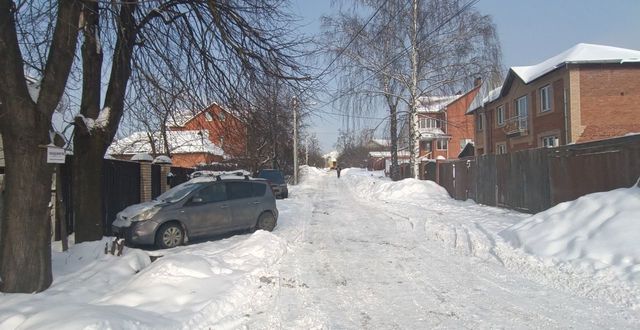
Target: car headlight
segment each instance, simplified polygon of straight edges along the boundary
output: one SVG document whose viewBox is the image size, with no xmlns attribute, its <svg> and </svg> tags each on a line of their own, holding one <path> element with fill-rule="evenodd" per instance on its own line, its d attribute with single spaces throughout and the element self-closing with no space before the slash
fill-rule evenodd
<svg viewBox="0 0 640 330">
<path fill-rule="evenodd" d="M 138 214 L 132 217 L 131 217 L 130 221 L 134 222 L 147 220 L 151 218 L 161 210 L 161 207 L 157 206 L 155 206 Z"/>
</svg>

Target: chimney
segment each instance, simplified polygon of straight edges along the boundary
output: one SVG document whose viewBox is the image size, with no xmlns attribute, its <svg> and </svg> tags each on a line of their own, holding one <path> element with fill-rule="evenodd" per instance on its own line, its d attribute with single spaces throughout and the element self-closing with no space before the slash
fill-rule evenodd
<svg viewBox="0 0 640 330">
<path fill-rule="evenodd" d="M 474 87 L 480 86 L 482 83 L 482 78 L 478 77 L 474 79 Z"/>
</svg>

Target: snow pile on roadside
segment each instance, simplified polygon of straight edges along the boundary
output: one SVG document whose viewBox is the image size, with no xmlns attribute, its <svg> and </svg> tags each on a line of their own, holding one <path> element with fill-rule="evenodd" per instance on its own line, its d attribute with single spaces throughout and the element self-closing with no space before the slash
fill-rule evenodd
<svg viewBox="0 0 640 330">
<path fill-rule="evenodd" d="M 261 284 L 260 277 L 286 253 L 286 242 L 269 232 L 259 231 L 251 235 L 236 236 L 223 240 L 152 252 L 126 248 L 123 257 L 117 257 L 103 254 L 106 240 L 73 245 L 67 253 L 53 251 L 54 282 L 50 288 L 44 292 L 32 295 L 18 294 L 0 294 L 0 329 L 11 328 L 51 328 L 60 329 L 105 328 L 131 329 L 184 328 L 224 325 L 242 318 L 248 308 L 247 304 L 258 299 L 257 292 Z M 152 263 L 149 254 L 162 256 Z"/>
<path fill-rule="evenodd" d="M 640 187 L 633 187 L 586 195 L 573 201 L 562 203 L 552 208 L 532 216 L 504 230 L 499 234 L 517 248 L 521 248 L 527 253 L 550 258 L 557 263 L 568 262 L 580 268 L 595 271 L 605 270 L 614 272 L 621 278 L 631 281 L 640 281 L 640 241 L 637 236 L 640 231 Z"/>
<path fill-rule="evenodd" d="M 445 189 L 434 182 L 414 179 L 404 179 L 400 181 L 394 182 L 387 178 L 382 171 L 368 171 L 363 169 L 349 168 L 342 171 L 346 182 L 352 186 L 353 191 L 358 193 L 363 197 L 371 199 L 403 201 L 401 200 L 418 201 L 422 199 L 450 199 L 450 197 Z M 366 180 L 362 177 L 367 177 L 370 179 Z"/>
</svg>

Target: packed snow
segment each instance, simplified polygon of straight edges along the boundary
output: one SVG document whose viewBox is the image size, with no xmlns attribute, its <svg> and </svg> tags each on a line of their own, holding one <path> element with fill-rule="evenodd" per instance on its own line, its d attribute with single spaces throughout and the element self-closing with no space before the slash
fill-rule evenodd
<svg viewBox="0 0 640 330">
<path fill-rule="evenodd" d="M 640 305 L 637 273 L 638 245 L 632 234 L 637 231 L 633 215 L 638 213 L 639 187 L 589 195 L 533 216 L 451 199 L 443 188 L 432 182 L 409 179 L 393 183 L 380 172 L 346 168 L 338 180 L 335 171 L 303 167 L 301 184 L 290 187 L 290 198 L 278 201 L 280 216 L 274 232 L 257 231 L 171 249 L 150 251 L 125 247 L 123 257 L 103 253 L 110 239 L 71 245 L 70 251 L 61 252 L 58 242 L 52 247 L 54 282 L 48 290 L 37 294 L 0 294 L 0 329 L 77 329 L 81 328 L 142 329 L 221 329 L 250 328 L 337 329 L 496 328 L 636 328 L 640 321 Z"/>
</svg>

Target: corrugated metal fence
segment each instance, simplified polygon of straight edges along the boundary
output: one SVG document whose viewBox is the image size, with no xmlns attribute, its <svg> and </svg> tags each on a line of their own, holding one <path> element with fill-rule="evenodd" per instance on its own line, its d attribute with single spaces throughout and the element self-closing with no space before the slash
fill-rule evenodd
<svg viewBox="0 0 640 330">
<path fill-rule="evenodd" d="M 487 205 L 505 207 L 531 213 L 536 213 L 562 202 L 572 200 L 586 194 L 632 186 L 640 176 L 640 135 L 630 136 L 600 141 L 549 148 L 532 149 L 503 155 L 485 155 L 463 160 L 447 161 L 439 161 L 437 165 L 437 182 L 447 190 L 452 197 L 459 200 L 472 199 L 479 203 Z"/>
</svg>

